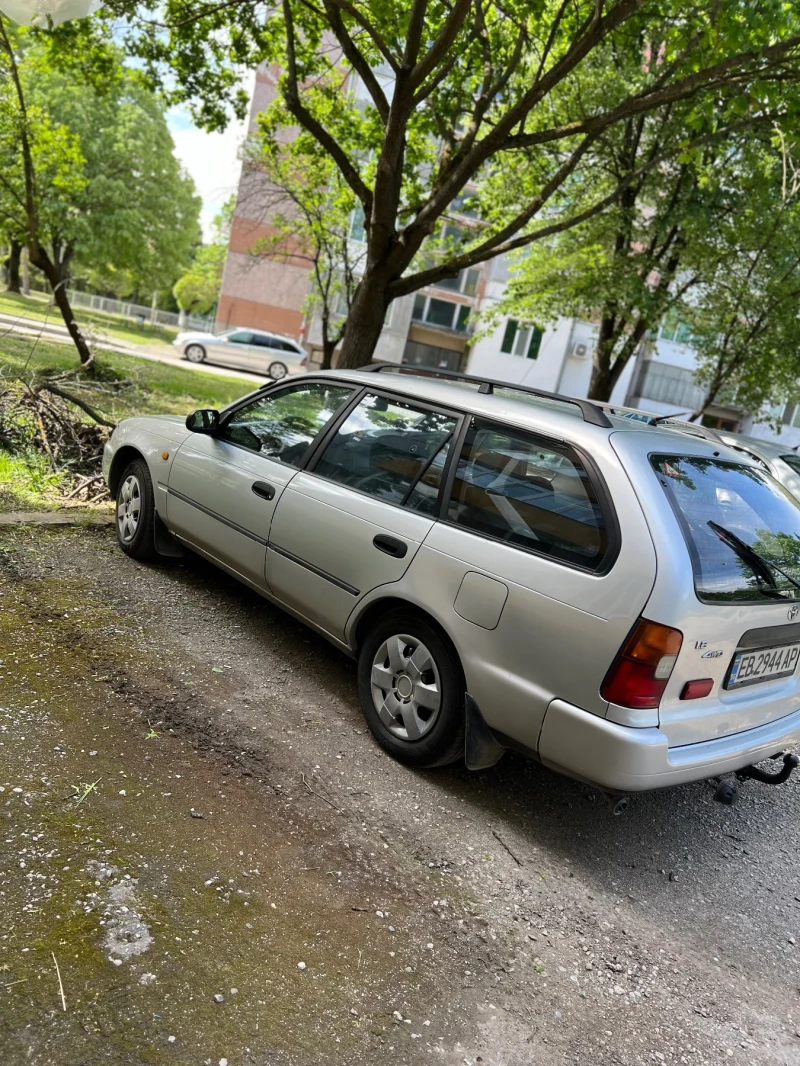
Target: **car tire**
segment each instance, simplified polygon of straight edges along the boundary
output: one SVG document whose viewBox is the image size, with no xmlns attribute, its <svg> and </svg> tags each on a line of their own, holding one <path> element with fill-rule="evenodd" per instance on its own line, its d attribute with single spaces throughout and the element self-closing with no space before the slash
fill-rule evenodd
<svg viewBox="0 0 800 1066">
<path fill-rule="evenodd" d="M 199 344 L 189 344 L 185 350 L 185 356 L 187 360 L 193 363 L 201 363 L 205 361 L 207 353 L 204 347 Z"/>
<path fill-rule="evenodd" d="M 465 715 L 464 706 L 465 686 L 459 658 L 445 636 L 426 619 L 410 610 L 393 611 L 378 622 L 363 642 L 358 659 L 358 687 L 362 710 L 370 731 L 384 750 L 403 763 L 420 768 L 442 766 L 460 760 L 464 754 Z"/>
<path fill-rule="evenodd" d="M 288 369 L 286 365 L 279 361 L 271 363 L 268 369 L 268 376 L 275 381 L 279 381 L 285 378 L 288 374 Z"/>
<path fill-rule="evenodd" d="M 115 524 L 118 543 L 123 552 L 140 561 L 150 560 L 156 556 L 155 539 L 155 503 L 152 482 L 147 464 L 143 459 L 134 459 L 124 470 L 117 489 Z"/>
</svg>

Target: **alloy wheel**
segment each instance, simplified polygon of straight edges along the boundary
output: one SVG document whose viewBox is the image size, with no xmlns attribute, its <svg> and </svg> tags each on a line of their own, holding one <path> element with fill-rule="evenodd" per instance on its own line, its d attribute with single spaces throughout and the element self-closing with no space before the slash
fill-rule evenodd
<svg viewBox="0 0 800 1066">
<path fill-rule="evenodd" d="M 142 505 L 141 490 L 139 479 L 131 473 L 124 481 L 119 491 L 117 506 L 117 525 L 121 542 L 129 545 L 134 538 L 138 528 Z"/>
</svg>

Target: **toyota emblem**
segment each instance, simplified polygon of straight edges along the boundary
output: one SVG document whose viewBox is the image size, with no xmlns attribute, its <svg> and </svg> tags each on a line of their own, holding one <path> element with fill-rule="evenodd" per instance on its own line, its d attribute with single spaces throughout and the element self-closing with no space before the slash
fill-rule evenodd
<svg viewBox="0 0 800 1066">
<path fill-rule="evenodd" d="M 787 616 L 789 621 L 794 621 L 800 611 L 800 605 L 794 605 L 788 609 Z"/>
</svg>

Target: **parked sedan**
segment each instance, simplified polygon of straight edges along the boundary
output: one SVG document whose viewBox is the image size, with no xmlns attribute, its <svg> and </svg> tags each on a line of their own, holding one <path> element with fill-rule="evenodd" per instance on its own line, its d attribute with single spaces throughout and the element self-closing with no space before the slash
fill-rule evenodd
<svg viewBox="0 0 800 1066">
<path fill-rule="evenodd" d="M 392 755 L 416 767 L 434 767 L 463 757 L 472 769 L 488 767 L 509 747 L 616 795 L 735 773 L 780 784 L 798 762 L 784 749 L 800 741 L 800 505 L 752 460 L 718 443 L 605 412 L 592 403 L 457 375 L 450 381 L 379 365 L 376 372 L 336 370 L 263 387 L 221 411 L 200 409 L 184 420 L 171 416 L 126 419 L 105 447 L 103 472 L 116 503 L 117 537 L 122 550 L 136 559 L 179 554 L 187 545 L 312 627 L 358 661 L 358 687 L 363 713 L 376 740 Z M 771 774 L 753 765 L 772 756 L 784 764 Z M 717 797 L 730 803 L 736 785 L 729 780 Z"/>
<path fill-rule="evenodd" d="M 276 381 L 283 379 L 290 373 L 305 370 L 307 355 L 298 342 L 284 336 L 250 329 L 231 329 L 215 335 L 209 332 L 184 332 L 179 334 L 173 343 L 187 360 L 194 363 L 206 362 L 238 368 L 264 375 Z"/>
</svg>

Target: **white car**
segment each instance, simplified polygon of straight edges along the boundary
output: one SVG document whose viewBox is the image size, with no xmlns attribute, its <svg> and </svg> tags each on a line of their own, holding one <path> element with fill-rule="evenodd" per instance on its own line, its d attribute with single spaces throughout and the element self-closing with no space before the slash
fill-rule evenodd
<svg viewBox="0 0 800 1066">
<path fill-rule="evenodd" d="M 271 378 L 276 381 L 281 380 L 291 373 L 306 370 L 307 354 L 297 341 L 281 335 L 251 329 L 235 328 L 215 335 L 209 332 L 183 332 L 178 334 L 173 344 L 188 361 L 195 363 L 207 362 L 242 369 Z"/>
</svg>

